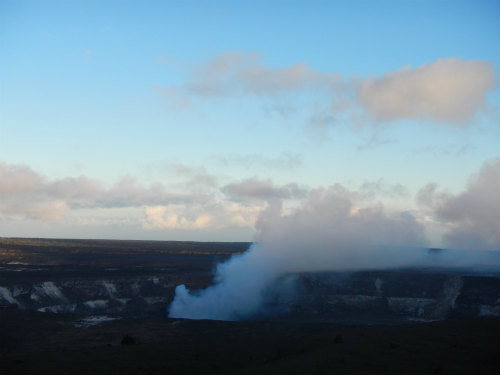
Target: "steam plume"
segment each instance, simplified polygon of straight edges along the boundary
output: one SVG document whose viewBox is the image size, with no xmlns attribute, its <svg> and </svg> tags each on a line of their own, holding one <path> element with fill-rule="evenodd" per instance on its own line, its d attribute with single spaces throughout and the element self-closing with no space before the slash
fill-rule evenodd
<svg viewBox="0 0 500 375">
<path fill-rule="evenodd" d="M 381 269 L 435 264 L 436 258 L 427 256 L 425 252 L 414 248 L 427 245 L 422 226 L 409 212 L 391 214 L 386 212 L 382 206 L 360 209 L 353 205 L 354 193 L 338 185 L 326 189 L 319 189 L 312 192 L 308 201 L 290 215 L 282 216 L 280 202 L 270 203 L 268 210 L 260 217 L 257 225 L 259 232 L 257 242 L 245 253 L 217 266 L 214 286 L 192 294 L 182 284 L 176 288 L 176 295 L 169 309 L 169 316 L 196 319 L 237 320 L 247 318 L 259 311 L 265 288 L 278 277 L 286 273 L 337 270 Z M 456 265 L 471 260 L 461 259 Z"/>
</svg>

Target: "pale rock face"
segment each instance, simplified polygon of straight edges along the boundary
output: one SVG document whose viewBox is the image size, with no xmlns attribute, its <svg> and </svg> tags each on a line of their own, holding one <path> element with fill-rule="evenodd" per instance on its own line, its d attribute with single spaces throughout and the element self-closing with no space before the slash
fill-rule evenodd
<svg viewBox="0 0 500 375">
<path fill-rule="evenodd" d="M 9 288 L 0 286 L 0 299 L 6 301 L 7 303 L 14 304 L 20 304 L 12 295 L 11 291 Z M 15 290 L 18 288 L 12 288 Z"/>
<path fill-rule="evenodd" d="M 370 315 L 393 317 L 409 320 L 437 320 L 452 317 L 500 316 L 500 291 L 498 275 L 469 275 L 421 272 L 389 271 L 367 272 L 319 272 L 288 274 L 277 280 L 262 293 L 262 305 L 256 317 L 276 316 L 300 319 L 341 320 L 352 314 L 358 314 L 369 323 Z M 20 308 L 52 313 L 75 313 L 85 317 L 100 316 L 112 317 L 165 316 L 166 310 L 173 298 L 176 285 L 165 274 L 133 277 L 49 281 L 0 285 L 0 305 L 16 305 Z"/>
<path fill-rule="evenodd" d="M 134 316 L 139 314 L 165 316 L 165 309 L 169 302 L 169 297 L 172 293 L 173 286 L 169 284 L 168 279 L 165 275 L 159 275 L 152 277 L 148 276 L 131 278 L 101 279 L 103 278 L 89 279 L 48 281 L 29 283 L 16 283 L 8 285 L 0 285 L 0 306 L 5 305 L 16 306 L 22 309 L 36 310 L 41 312 L 60 313 L 72 312 L 85 315 L 95 314 L 97 312 L 114 316 Z"/>
</svg>

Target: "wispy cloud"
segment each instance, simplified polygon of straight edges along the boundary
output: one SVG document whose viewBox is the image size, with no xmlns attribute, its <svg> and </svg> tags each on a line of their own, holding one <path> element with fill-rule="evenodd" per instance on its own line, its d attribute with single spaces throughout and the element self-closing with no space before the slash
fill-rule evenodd
<svg viewBox="0 0 500 375">
<path fill-rule="evenodd" d="M 410 194 L 407 188 L 403 185 L 399 183 L 389 184 L 382 179 L 379 179 L 375 181 L 364 181 L 360 187 L 359 190 L 360 193 L 378 197 L 382 196 L 393 197 L 409 197 Z"/>
<path fill-rule="evenodd" d="M 278 93 L 286 93 L 292 91 L 301 91 L 307 89 L 341 88 L 343 84 L 342 75 L 334 73 L 322 73 L 311 68 L 307 63 L 303 62 L 283 68 L 269 68 L 262 64 L 260 52 L 225 52 L 204 65 L 193 71 L 184 87 L 187 92 L 202 96 L 222 96 L 238 94 L 249 94 L 270 95 Z"/>
<path fill-rule="evenodd" d="M 251 200 L 258 200 L 265 201 L 289 199 L 296 198 L 300 198 L 306 196 L 306 189 L 302 188 L 296 184 L 288 184 L 281 186 L 275 186 L 270 179 L 262 180 L 254 177 L 254 178 L 247 179 L 237 183 L 232 183 L 225 186 L 222 190 L 226 195 L 236 200 L 244 201 Z"/>
<path fill-rule="evenodd" d="M 163 93 L 174 107 L 193 110 L 198 99 L 233 98 L 241 98 L 247 96 L 256 96 L 264 100 L 263 111 L 268 114 L 277 113 L 281 116 L 287 118 L 297 112 L 296 103 L 285 100 L 291 94 L 301 94 L 305 92 L 316 93 L 327 93 L 328 98 L 333 97 L 332 92 L 338 93 L 352 91 L 341 74 L 321 72 L 312 68 L 305 62 L 301 62 L 285 67 L 277 68 L 264 65 L 259 52 L 251 52 L 229 51 L 216 56 L 211 60 L 193 69 L 184 83 L 176 86 L 165 87 L 157 90 Z"/>
<path fill-rule="evenodd" d="M 435 145 L 431 145 L 418 148 L 414 152 L 417 154 L 429 154 L 438 157 L 446 156 L 449 157 L 459 157 L 477 151 L 477 147 L 471 144 L 467 143 L 465 144 L 461 144 Z"/>
<path fill-rule="evenodd" d="M 193 167 L 178 163 L 170 165 L 176 175 L 184 178 L 185 180 L 182 184 L 185 188 L 194 187 L 198 190 L 209 189 L 216 187 L 218 180 L 216 176 L 210 173 L 203 167 Z"/>
<path fill-rule="evenodd" d="M 394 144 L 398 142 L 398 140 L 394 138 L 386 137 L 382 136 L 379 132 L 375 131 L 367 140 L 364 140 L 357 148 L 358 151 L 363 151 L 383 146 L 385 145 Z"/>
<path fill-rule="evenodd" d="M 261 170 L 263 169 L 291 169 L 300 167 L 303 163 L 301 154 L 291 153 L 284 153 L 275 157 L 265 156 L 255 153 L 257 154 L 242 154 L 216 155 L 212 157 L 216 162 L 223 166 L 236 165 L 248 170 L 249 169 L 257 168 Z"/>
<path fill-rule="evenodd" d="M 485 61 L 445 58 L 414 68 L 406 66 L 394 72 L 389 72 L 381 77 L 359 77 L 347 78 L 337 72 L 321 72 L 310 67 L 305 61 L 283 68 L 272 68 L 264 65 L 259 52 L 247 52 L 231 51 L 215 56 L 212 60 L 192 70 L 185 83 L 179 86 L 166 87 L 161 90 L 174 105 L 183 108 L 192 107 L 192 99 L 231 98 L 253 95 L 268 99 L 263 109 L 268 112 L 277 111 L 289 116 L 296 112 L 297 103 L 288 103 L 282 99 L 292 93 L 312 93 L 321 97 L 329 104 L 320 110 L 312 108 L 308 127 L 324 132 L 326 126 L 334 123 L 338 115 L 350 111 L 366 112 L 369 118 L 379 121 L 387 121 L 411 119 L 427 120 L 450 123 L 462 126 L 468 123 L 479 110 L 487 110 L 486 94 L 497 87 L 497 79 L 492 63 Z M 302 103 L 301 108 L 307 107 Z"/>
</svg>

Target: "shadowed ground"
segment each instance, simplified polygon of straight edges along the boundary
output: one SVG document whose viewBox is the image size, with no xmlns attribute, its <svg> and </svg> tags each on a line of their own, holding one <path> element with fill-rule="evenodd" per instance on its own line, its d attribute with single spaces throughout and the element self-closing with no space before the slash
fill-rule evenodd
<svg viewBox="0 0 500 375">
<path fill-rule="evenodd" d="M 0 315 L 0 372 L 5 373 L 77 373 L 154 374 L 177 373 L 281 373 L 286 374 L 337 373 L 388 373 L 497 374 L 500 370 L 500 319 L 487 318 L 389 326 L 348 326 L 320 323 L 248 322 L 193 321 L 156 318 L 118 320 L 87 328 L 76 328 L 69 323 L 72 317 L 23 311 L 2 311 Z"/>
<path fill-rule="evenodd" d="M 74 323 L 85 315 L 40 313 L 15 307 L 14 303 L 3 304 L 0 313 L 0 374 L 169 374 L 216 373 L 239 374 L 364 374 L 385 373 L 498 374 L 500 370 L 500 320 L 495 318 L 455 319 L 437 322 L 396 325 L 396 320 L 376 318 L 370 309 L 356 316 L 352 311 L 343 312 L 348 315 L 340 320 L 351 325 L 301 319 L 243 322 L 199 321 L 179 320 L 155 317 L 154 312 L 85 328 L 77 328 Z M 167 295 L 167 301 L 171 301 L 174 286 L 184 282 L 191 288 L 200 288 L 212 283 L 212 268 L 220 261 L 248 249 L 249 243 L 218 243 L 68 240 L 0 239 L 0 283 L 10 294 L 5 297 L 21 299 L 25 292 L 28 304 L 33 286 L 50 280 L 55 286 L 74 280 L 87 287 L 93 279 L 100 288 L 103 280 L 114 280 L 118 288 L 120 280 L 147 279 L 153 276 L 165 281 L 171 293 Z M 485 288 L 479 284 L 468 294 L 484 299 L 479 292 Z M 167 302 L 158 308 L 158 316 L 164 316 Z M 323 281 L 314 275 L 307 278 L 308 282 Z M 373 276 L 358 279 L 369 280 L 372 287 Z M 320 285 L 314 284 L 314 289 L 321 291 Z M 306 288 L 307 295 L 312 295 L 312 291 Z"/>
</svg>

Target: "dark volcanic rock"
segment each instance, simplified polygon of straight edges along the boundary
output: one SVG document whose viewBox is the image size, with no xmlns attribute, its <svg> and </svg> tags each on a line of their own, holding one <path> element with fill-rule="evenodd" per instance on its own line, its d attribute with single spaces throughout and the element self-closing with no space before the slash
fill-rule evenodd
<svg viewBox="0 0 500 375">
<path fill-rule="evenodd" d="M 207 243 L 183 242 L 15 239 L 0 239 L 0 309 L 14 308 L 59 313 L 72 313 L 82 316 L 103 315 L 115 317 L 132 317 L 165 316 L 166 309 L 173 299 L 176 286 L 184 283 L 189 290 L 205 288 L 213 283 L 213 269 L 217 263 L 248 248 L 249 243 Z M 275 318 L 305 321 L 333 321 L 345 323 L 397 323 L 409 320 L 436 320 L 459 317 L 500 316 L 500 281 L 498 272 L 480 272 L 464 269 L 429 268 L 354 272 L 312 272 L 282 276 L 266 290 L 264 306 L 255 318 Z M 431 250 L 431 256 L 437 256 L 448 251 Z"/>
<path fill-rule="evenodd" d="M 259 316 L 268 320 L 239 322 L 197 321 L 165 318 L 165 309 L 172 299 L 176 285 L 185 284 L 190 289 L 203 288 L 213 283 L 212 269 L 218 262 L 245 250 L 249 244 L 170 243 L 126 241 L 43 240 L 0 239 L 0 373 L 4 374 L 191 374 L 195 373 L 258 374 L 346 374 L 403 373 L 498 374 L 500 370 L 500 331 L 499 320 L 500 286 L 498 272 L 483 274 L 460 270 L 401 270 L 369 272 L 325 272 L 284 275 L 266 290 L 264 307 Z M 415 324 L 423 320 L 448 320 Z M 55 312 L 59 314 L 41 313 L 33 310 Z M 124 318 L 109 321 L 109 316 Z M 394 325 L 412 320 L 412 324 Z"/>
<path fill-rule="evenodd" d="M 67 323 L 66 316 L 25 311 L 0 311 L 0 373 L 7 374 L 221 374 L 428 374 L 436 373 L 457 374 L 497 374 L 500 370 L 500 320 L 493 318 L 482 318 L 389 326 L 344 326 L 330 323 L 270 322 L 232 322 L 177 320 L 164 318 L 122 319 L 87 328 L 77 328 Z"/>
<path fill-rule="evenodd" d="M 268 311 L 271 315 L 303 320 L 312 319 L 350 323 L 354 319 L 358 324 L 364 320 L 366 324 L 381 322 L 400 322 L 404 320 L 437 320 L 457 317 L 500 316 L 500 277 L 492 275 L 464 275 L 441 270 L 437 273 L 415 270 L 393 270 L 372 272 L 329 272 L 307 273 L 282 277 L 267 292 L 263 315 Z"/>
</svg>

